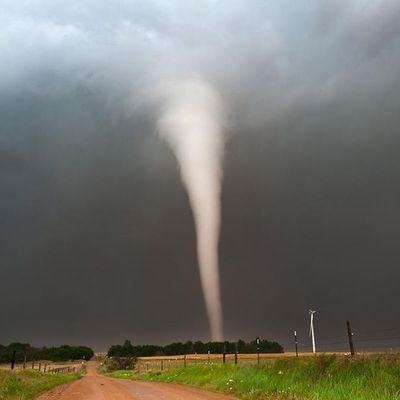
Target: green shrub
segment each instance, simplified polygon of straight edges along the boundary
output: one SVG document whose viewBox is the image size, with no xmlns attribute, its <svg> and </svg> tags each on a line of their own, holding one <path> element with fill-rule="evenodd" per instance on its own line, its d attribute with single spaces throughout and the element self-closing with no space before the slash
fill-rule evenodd
<svg viewBox="0 0 400 400">
<path fill-rule="evenodd" d="M 133 370 L 135 366 L 136 361 L 136 357 L 109 357 L 104 360 L 104 365 L 106 372 L 110 372 L 120 370 Z"/>
</svg>

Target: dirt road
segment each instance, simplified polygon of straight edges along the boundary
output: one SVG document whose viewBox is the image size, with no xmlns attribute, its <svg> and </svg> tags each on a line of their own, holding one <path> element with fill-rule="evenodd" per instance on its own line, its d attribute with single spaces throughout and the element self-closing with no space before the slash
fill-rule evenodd
<svg viewBox="0 0 400 400">
<path fill-rule="evenodd" d="M 232 397 L 220 395 L 178 385 L 147 382 L 139 382 L 127 380 L 109 378 L 98 374 L 96 370 L 96 363 L 92 362 L 87 362 L 87 374 L 81 379 L 70 384 L 56 388 L 53 390 L 39 396 L 37 400 L 233 400 Z"/>
</svg>

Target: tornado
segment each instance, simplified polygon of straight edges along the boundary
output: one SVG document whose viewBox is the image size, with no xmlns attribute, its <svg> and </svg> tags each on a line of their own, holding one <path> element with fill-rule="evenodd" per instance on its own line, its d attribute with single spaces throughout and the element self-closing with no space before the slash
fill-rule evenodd
<svg viewBox="0 0 400 400">
<path fill-rule="evenodd" d="M 195 223 L 197 243 L 197 253 L 200 277 L 210 329 L 212 341 L 223 341 L 223 325 L 218 258 L 218 250 L 221 219 L 221 196 L 222 167 L 225 139 L 225 114 L 222 98 L 215 88 L 210 84 L 200 79 L 191 79 L 171 83 L 164 90 L 162 105 L 158 121 L 158 130 L 161 138 L 167 142 L 172 149 L 178 161 L 182 181 L 187 191 Z"/>
</svg>

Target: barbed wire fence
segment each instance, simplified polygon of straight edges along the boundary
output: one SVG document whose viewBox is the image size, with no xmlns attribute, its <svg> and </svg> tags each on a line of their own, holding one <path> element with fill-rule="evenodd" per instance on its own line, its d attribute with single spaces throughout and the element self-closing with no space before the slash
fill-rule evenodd
<svg viewBox="0 0 400 400">
<path fill-rule="evenodd" d="M 298 356 L 313 356 L 312 344 L 308 337 L 303 340 L 297 341 L 297 335 L 290 340 L 279 342 L 283 347 L 285 351 L 284 353 L 241 354 L 237 352 L 233 354 L 191 354 L 175 356 L 145 357 L 141 357 L 137 358 L 136 371 L 140 374 L 153 371 L 160 371 L 186 367 L 195 365 L 214 364 L 232 363 L 237 364 L 254 364 L 267 363 L 280 358 L 289 357 L 296 357 L 296 340 L 297 342 Z M 373 353 L 400 353 L 400 328 L 391 327 L 352 332 L 350 328 L 350 324 L 348 321 L 348 331 L 344 331 L 343 335 L 338 335 L 326 337 L 319 337 L 317 341 L 317 354 L 325 353 L 326 354 L 335 353 L 349 356 L 366 355 Z"/>
</svg>

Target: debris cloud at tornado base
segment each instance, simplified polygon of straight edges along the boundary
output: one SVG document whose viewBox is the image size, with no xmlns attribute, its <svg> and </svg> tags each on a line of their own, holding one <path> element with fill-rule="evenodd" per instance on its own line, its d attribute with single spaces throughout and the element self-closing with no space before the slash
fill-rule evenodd
<svg viewBox="0 0 400 400">
<path fill-rule="evenodd" d="M 172 149 L 178 161 L 182 180 L 186 188 L 193 214 L 196 229 L 198 262 L 201 281 L 211 333 L 212 340 L 217 341 L 223 340 L 223 324 L 218 261 L 218 246 L 221 218 L 220 205 L 220 199 L 222 172 L 222 164 L 225 136 L 224 132 L 225 118 L 223 103 L 219 94 L 209 83 L 199 79 L 189 79 L 170 83 L 163 88 L 163 104 L 158 121 L 158 130 L 161 138 L 167 142 Z"/>
</svg>

